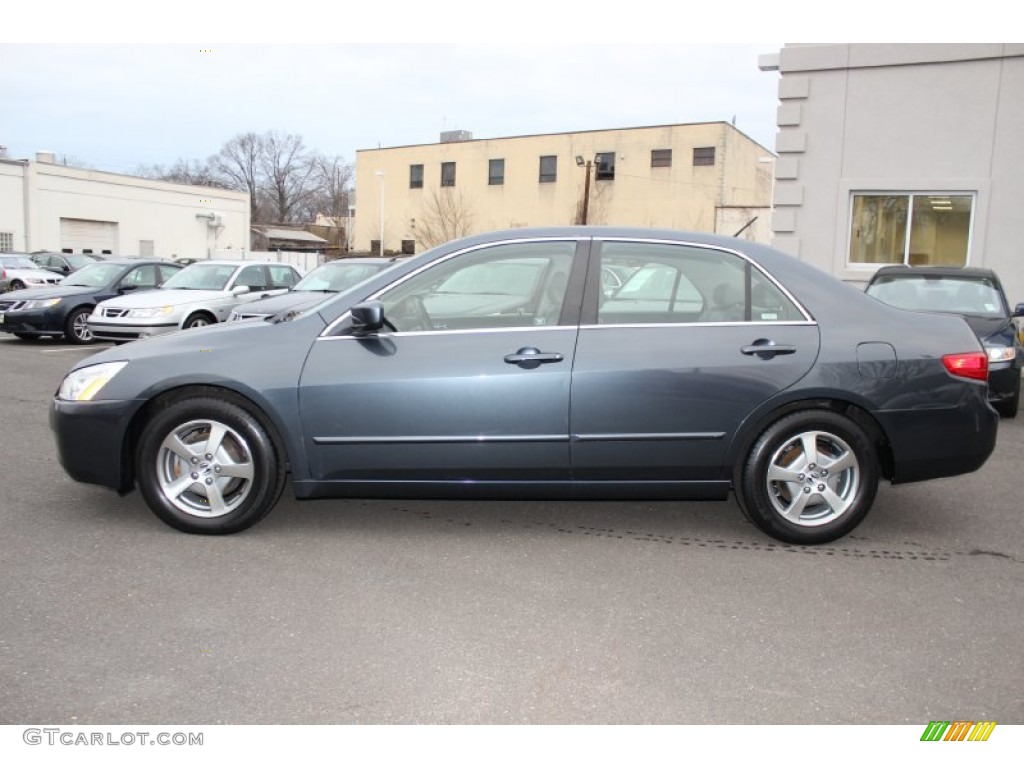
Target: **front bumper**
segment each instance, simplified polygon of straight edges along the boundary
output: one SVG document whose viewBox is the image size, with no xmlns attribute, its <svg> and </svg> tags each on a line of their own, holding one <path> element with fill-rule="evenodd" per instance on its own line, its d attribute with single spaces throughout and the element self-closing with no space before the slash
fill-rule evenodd
<svg viewBox="0 0 1024 768">
<path fill-rule="evenodd" d="M 131 451 L 126 450 L 131 418 L 142 404 L 139 400 L 72 402 L 55 398 L 49 412 L 49 423 L 55 437 L 59 461 L 69 476 L 79 482 L 95 484 L 125 493 L 134 486 Z"/>
<path fill-rule="evenodd" d="M 1014 397 L 1021 387 L 1021 360 L 1007 362 L 991 364 L 988 377 L 989 389 L 989 397 L 992 402 L 999 402 Z"/>
<path fill-rule="evenodd" d="M 115 324 L 111 323 L 95 322 L 90 318 L 88 325 L 95 339 L 111 341 L 130 341 L 168 333 L 178 330 L 179 326 L 176 322 L 160 324 L 138 325 L 123 323 Z"/>
<path fill-rule="evenodd" d="M 59 310 L 49 309 L 6 312 L 1 312 L 0 332 L 34 335 L 52 335 L 56 333 L 63 334 L 64 312 Z"/>
</svg>

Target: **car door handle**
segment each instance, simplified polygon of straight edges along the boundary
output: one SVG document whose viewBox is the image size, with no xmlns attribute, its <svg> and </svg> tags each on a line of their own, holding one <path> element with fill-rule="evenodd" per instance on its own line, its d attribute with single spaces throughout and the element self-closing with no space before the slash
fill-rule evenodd
<svg viewBox="0 0 1024 768">
<path fill-rule="evenodd" d="M 777 355 L 783 355 L 794 354 L 797 350 L 795 345 L 776 344 L 769 340 L 759 339 L 752 344 L 741 347 L 741 353 L 745 355 L 756 355 L 762 359 L 770 359 Z"/>
<path fill-rule="evenodd" d="M 516 353 L 505 355 L 504 362 L 511 364 L 532 365 L 531 368 L 544 363 L 561 362 L 565 357 L 560 353 L 541 352 L 538 348 L 520 348 Z"/>
</svg>

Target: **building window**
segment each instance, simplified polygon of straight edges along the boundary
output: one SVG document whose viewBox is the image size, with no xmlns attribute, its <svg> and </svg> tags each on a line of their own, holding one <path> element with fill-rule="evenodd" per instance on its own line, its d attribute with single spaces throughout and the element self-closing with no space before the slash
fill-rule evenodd
<svg viewBox="0 0 1024 768">
<path fill-rule="evenodd" d="M 615 176 L 615 152 L 603 152 L 595 154 L 596 174 L 596 180 L 614 180 Z"/>
<path fill-rule="evenodd" d="M 423 172 L 424 166 L 421 164 L 410 165 L 410 177 L 409 185 L 411 189 L 419 189 L 423 187 Z"/>
<path fill-rule="evenodd" d="M 401 242 L 401 253 L 404 255 L 411 255 L 415 254 L 415 240 L 409 239 L 402 239 Z"/>
<path fill-rule="evenodd" d="M 0 232 L 0 252 L 9 252 L 13 251 L 13 233 L 9 232 Z"/>
<path fill-rule="evenodd" d="M 974 195 L 962 193 L 878 193 L 853 195 L 849 257 L 850 264 L 890 264 L 963 266 L 967 264 Z"/>
<path fill-rule="evenodd" d="M 488 185 L 504 185 L 504 180 L 505 163 L 504 159 L 489 159 Z"/>
<path fill-rule="evenodd" d="M 693 166 L 713 166 L 715 163 L 715 147 L 695 147 L 693 150 Z"/>
<path fill-rule="evenodd" d="M 557 178 L 557 156 L 541 156 L 539 160 L 539 182 L 544 183 L 555 182 Z"/>
<path fill-rule="evenodd" d="M 441 162 L 441 187 L 454 187 L 456 178 L 456 162 Z"/>
<path fill-rule="evenodd" d="M 671 167 L 672 163 L 672 149 L 656 149 L 651 151 L 651 167 Z"/>
</svg>

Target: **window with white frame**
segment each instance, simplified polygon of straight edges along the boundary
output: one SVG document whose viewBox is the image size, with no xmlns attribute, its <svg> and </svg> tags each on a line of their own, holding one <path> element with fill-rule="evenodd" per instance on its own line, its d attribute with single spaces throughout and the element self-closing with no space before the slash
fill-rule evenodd
<svg viewBox="0 0 1024 768">
<path fill-rule="evenodd" d="M 13 251 L 13 233 L 9 232 L 0 232 L 0 252 L 9 252 Z"/>
<path fill-rule="evenodd" d="M 874 193 L 854 193 L 852 197 L 849 261 L 851 265 L 874 265 L 895 264 L 965 266 L 968 262 L 969 240 L 974 208 L 974 195 L 970 193 L 928 192 L 878 192 Z"/>
</svg>

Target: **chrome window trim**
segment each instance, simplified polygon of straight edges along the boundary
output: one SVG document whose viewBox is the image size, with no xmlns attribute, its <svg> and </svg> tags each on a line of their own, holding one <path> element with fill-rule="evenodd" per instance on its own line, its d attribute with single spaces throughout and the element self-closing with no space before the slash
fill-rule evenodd
<svg viewBox="0 0 1024 768">
<path fill-rule="evenodd" d="M 575 325 L 527 325 L 493 328 L 441 329 L 430 331 L 416 331 L 394 332 L 386 331 L 377 334 L 378 337 L 395 338 L 464 334 L 490 334 L 532 331 L 550 331 L 561 330 L 576 331 L 579 327 Z M 315 341 L 356 340 L 365 340 L 369 336 L 341 335 L 327 336 L 321 335 Z M 350 312 L 346 312 L 339 318 L 338 322 L 350 316 Z"/>
<path fill-rule="evenodd" d="M 400 285 L 427 270 L 444 263 L 451 259 L 475 251 L 505 245 L 556 242 L 574 243 L 577 247 L 581 241 L 593 239 L 591 235 L 581 236 L 563 236 L 516 238 L 505 239 L 487 243 L 478 244 L 457 250 L 440 258 L 433 260 L 366 297 L 361 301 L 370 301 L 378 299 L 382 294 Z M 351 314 L 347 311 L 330 324 L 320 335 L 320 337 L 329 336 L 340 322 Z M 538 328 L 555 326 L 538 326 L 528 325 L 515 328 Z M 401 336 L 415 333 L 436 333 L 434 332 L 402 332 Z M 464 329 L 467 331 L 484 329 Z M 401 335 L 397 333 L 391 335 Z"/>
<path fill-rule="evenodd" d="M 777 327 L 784 326 L 815 327 L 819 324 L 814 321 L 783 321 L 779 322 L 765 321 L 736 321 L 732 322 L 718 321 L 706 322 L 654 323 L 614 323 L 581 325 L 579 330 L 606 329 L 644 328 L 671 328 L 694 327 L 747 327 L 754 326 Z"/>
</svg>

